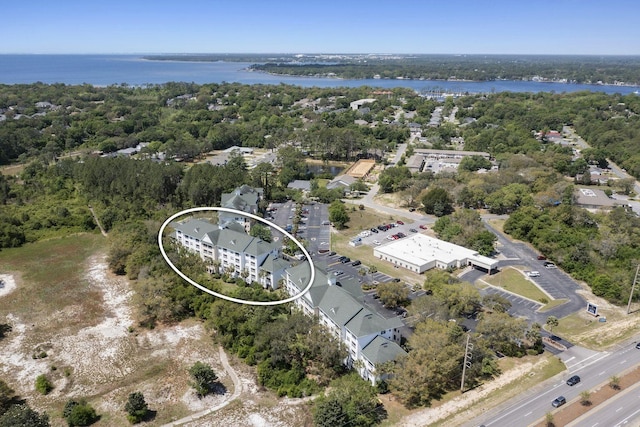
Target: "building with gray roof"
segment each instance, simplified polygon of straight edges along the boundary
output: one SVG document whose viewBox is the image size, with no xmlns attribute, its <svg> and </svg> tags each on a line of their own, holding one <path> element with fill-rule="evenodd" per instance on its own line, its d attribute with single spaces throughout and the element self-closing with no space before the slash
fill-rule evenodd
<svg viewBox="0 0 640 427">
<path fill-rule="evenodd" d="M 359 284 L 354 280 L 338 281 L 335 276 L 328 276 L 322 269 L 316 268 L 314 281 L 309 290 L 294 302 L 306 314 L 314 317 L 329 330 L 332 335 L 341 340 L 347 349 L 348 356 L 345 362 L 349 366 L 356 366 L 361 376 L 373 384 L 382 377 L 376 373 L 376 367 L 396 357 L 406 354 L 398 344 L 401 338 L 400 328 L 403 324 L 398 317 L 386 319 L 365 305 Z M 286 289 L 291 296 L 301 292 L 308 284 L 311 274 L 310 266 L 306 263 L 286 269 L 284 277 Z M 368 346 L 369 350 L 365 357 L 364 350 Z"/>
<path fill-rule="evenodd" d="M 242 277 L 247 283 L 258 282 L 265 288 L 276 289 L 288 263 L 280 257 L 280 245 L 274 242 L 270 243 L 249 235 L 236 223 L 229 224 L 227 227 L 217 226 L 205 220 L 192 218 L 184 221 L 172 224 L 174 231 L 173 236 L 178 244 L 190 251 L 198 254 L 209 266 L 209 272 L 226 273 L 233 277 Z"/>
</svg>

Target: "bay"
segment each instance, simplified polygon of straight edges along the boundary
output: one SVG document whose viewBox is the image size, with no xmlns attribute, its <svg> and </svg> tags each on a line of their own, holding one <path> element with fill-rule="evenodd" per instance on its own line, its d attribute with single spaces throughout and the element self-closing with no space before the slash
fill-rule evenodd
<svg viewBox="0 0 640 427">
<path fill-rule="evenodd" d="M 120 85 L 121 84 L 139 86 L 171 82 L 216 83 L 269 84 L 287 84 L 305 87 L 352 87 L 367 86 L 388 89 L 398 87 L 405 87 L 421 92 L 474 93 L 513 92 L 553 92 L 557 93 L 583 91 L 627 94 L 639 91 L 640 87 L 636 86 L 597 85 L 505 80 L 485 82 L 417 80 L 383 79 L 344 79 L 313 77 L 300 77 L 275 75 L 247 70 L 252 63 L 232 62 L 207 62 L 161 61 L 144 60 L 140 55 L 8 55 L 0 55 L 0 84 L 27 84 L 39 82 L 48 84 L 61 83 L 70 85 L 87 84 L 98 86 Z"/>
</svg>

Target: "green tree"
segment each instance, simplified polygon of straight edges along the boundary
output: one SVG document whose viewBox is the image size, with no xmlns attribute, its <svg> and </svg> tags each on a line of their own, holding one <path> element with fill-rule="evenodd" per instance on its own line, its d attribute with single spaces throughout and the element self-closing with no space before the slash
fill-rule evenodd
<svg viewBox="0 0 640 427">
<path fill-rule="evenodd" d="M 581 405 L 586 406 L 590 406 L 592 402 L 591 403 L 590 397 L 591 399 L 591 395 L 590 391 L 586 390 L 580 393 L 580 401 Z"/>
<path fill-rule="evenodd" d="M 78 426 L 88 426 L 99 420 L 95 410 L 92 406 L 86 404 L 84 405 L 78 405 L 73 408 L 67 420 L 69 427 Z"/>
<path fill-rule="evenodd" d="M 127 417 L 130 422 L 134 424 L 141 422 L 147 416 L 148 410 L 148 406 L 145 400 L 143 393 L 139 392 L 134 392 L 129 394 L 128 399 L 125 405 L 125 410 L 127 413 Z"/>
<path fill-rule="evenodd" d="M 334 225 L 338 229 L 342 229 L 346 227 L 346 225 L 350 218 L 344 205 L 340 200 L 334 200 L 329 207 L 329 219 Z"/>
<path fill-rule="evenodd" d="M 549 331 L 552 333 L 553 333 L 553 329 L 559 325 L 559 320 L 554 316 L 549 316 L 546 321 L 546 325 L 549 327 Z"/>
<path fill-rule="evenodd" d="M 452 200 L 447 191 L 444 188 L 436 187 L 428 191 L 421 199 L 425 212 L 440 217 L 449 214 L 453 212 L 453 207 Z"/>
<path fill-rule="evenodd" d="M 266 242 L 271 242 L 272 240 L 271 229 L 267 226 L 255 223 L 255 224 L 251 226 L 249 234 L 254 237 L 260 238 L 262 240 Z"/>
<path fill-rule="evenodd" d="M 41 414 L 35 411 L 25 404 L 12 405 L 12 406 L 0 416 L 0 427 L 50 427 L 49 416 L 45 413 Z"/>
<path fill-rule="evenodd" d="M 48 394 L 53 388 L 52 384 L 49 380 L 46 375 L 42 374 L 36 378 L 35 385 L 36 390 L 40 393 L 44 395 Z"/>
<path fill-rule="evenodd" d="M 191 379 L 190 385 L 194 388 L 199 396 L 205 396 L 211 391 L 218 378 L 217 374 L 213 370 L 210 365 L 209 365 L 199 361 L 189 368 L 189 372 Z"/>
<path fill-rule="evenodd" d="M 314 425 L 325 427 L 345 426 L 368 427 L 377 424 L 382 418 L 383 414 L 378 405 L 376 388 L 361 378 L 355 373 L 350 373 L 331 382 L 329 391 L 326 395 L 318 397 L 314 402 L 313 415 Z"/>
<path fill-rule="evenodd" d="M 377 293 L 380 297 L 380 301 L 387 307 L 396 307 L 399 305 L 404 304 L 408 301 L 409 291 L 408 287 L 399 282 L 387 282 L 381 283 L 377 286 Z"/>
</svg>

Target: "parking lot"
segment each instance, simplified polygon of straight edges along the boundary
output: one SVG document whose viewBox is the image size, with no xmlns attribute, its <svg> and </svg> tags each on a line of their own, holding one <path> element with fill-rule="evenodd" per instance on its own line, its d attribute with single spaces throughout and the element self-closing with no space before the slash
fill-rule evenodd
<svg viewBox="0 0 640 427">
<path fill-rule="evenodd" d="M 396 222 L 380 224 L 375 224 L 370 230 L 366 230 L 359 235 L 362 240 L 362 244 L 368 245 L 373 247 L 383 245 L 395 240 L 392 236 L 400 234 L 405 236 L 399 238 L 401 239 L 416 233 L 428 230 L 427 222 L 396 221 Z M 387 229 L 379 229 L 383 227 Z"/>
<path fill-rule="evenodd" d="M 330 226 L 328 220 L 328 207 L 323 204 L 315 203 L 302 205 L 302 217 L 298 226 L 298 230 L 294 237 L 304 239 L 308 242 L 307 249 L 309 253 L 313 256 L 320 251 L 329 250 L 330 246 Z M 292 201 L 284 203 L 272 203 L 270 206 L 271 210 L 266 218 L 285 229 L 289 225 L 294 226 L 296 203 Z"/>
</svg>

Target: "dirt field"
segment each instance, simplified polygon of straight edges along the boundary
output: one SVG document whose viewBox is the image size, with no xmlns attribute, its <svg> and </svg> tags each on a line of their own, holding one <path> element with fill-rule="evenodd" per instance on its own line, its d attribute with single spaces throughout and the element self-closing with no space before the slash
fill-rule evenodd
<svg viewBox="0 0 640 427">
<path fill-rule="evenodd" d="M 34 290 L 31 275 L 19 270 L 7 272 L 6 260 L 0 259 L 0 271 L 6 286 L 0 290 L 0 322 L 10 324 L 12 329 L 4 338 L 0 347 L 0 376 L 35 408 L 48 413 L 53 426 L 66 426 L 60 412 L 68 398 L 86 398 L 102 418 L 94 426 L 128 426 L 123 408 L 129 392 L 142 391 L 150 409 L 155 411 L 155 418 L 144 425 L 163 425 L 191 414 L 228 403 L 224 409 L 183 425 L 196 426 L 226 425 L 255 426 L 304 426 L 306 414 L 300 400 L 277 399 L 270 391 L 258 389 L 253 369 L 231 359 L 231 369 L 237 372 L 241 385 L 240 398 L 231 402 L 234 387 L 232 379 L 221 362 L 219 352 L 200 322 L 192 320 L 148 330 L 137 327 L 131 300 L 132 292 L 128 280 L 111 274 L 107 270 L 104 253 L 98 251 L 89 257 L 79 268 L 77 280 L 72 280 L 65 302 L 56 301 L 56 307 L 49 307 Z M 226 391 L 199 399 L 188 384 L 187 368 L 197 361 L 209 363 L 217 373 Z M 54 385 L 53 391 L 44 397 L 34 389 L 35 377 L 45 373 Z M 18 266 L 20 257 L 10 259 Z"/>
<path fill-rule="evenodd" d="M 375 160 L 369 159 L 361 159 L 354 163 L 351 167 L 350 165 L 349 169 L 344 173 L 351 176 L 355 178 L 362 178 L 366 176 L 371 170 L 375 165 Z"/>
</svg>

